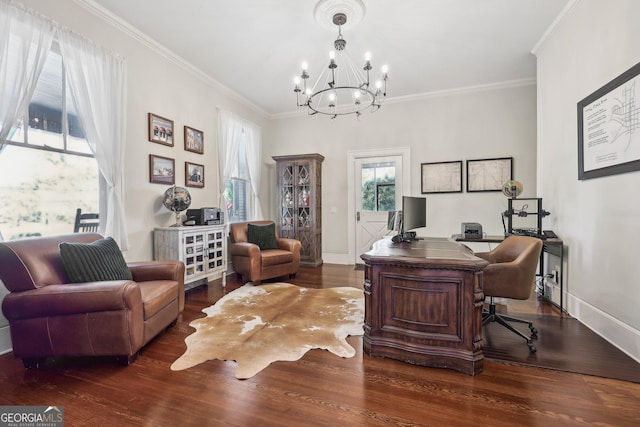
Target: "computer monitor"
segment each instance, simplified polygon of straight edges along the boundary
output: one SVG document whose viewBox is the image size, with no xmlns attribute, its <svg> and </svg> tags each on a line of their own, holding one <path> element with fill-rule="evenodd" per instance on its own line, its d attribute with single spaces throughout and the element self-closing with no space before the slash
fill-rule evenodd
<svg viewBox="0 0 640 427">
<path fill-rule="evenodd" d="M 426 198 L 422 197 L 403 196 L 402 205 L 402 224 L 401 231 L 404 232 L 418 228 L 426 227 Z"/>
<path fill-rule="evenodd" d="M 417 228 L 426 227 L 426 198 L 420 197 L 403 196 L 402 205 L 402 211 L 395 211 L 389 212 L 388 221 L 388 229 L 398 231 L 398 234 L 391 239 L 395 242 L 409 242 L 416 239 L 416 233 L 409 231 Z"/>
</svg>

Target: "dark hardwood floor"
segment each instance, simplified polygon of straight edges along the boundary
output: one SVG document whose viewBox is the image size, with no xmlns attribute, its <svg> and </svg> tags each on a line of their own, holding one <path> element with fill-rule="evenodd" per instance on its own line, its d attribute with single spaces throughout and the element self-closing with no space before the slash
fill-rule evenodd
<svg viewBox="0 0 640 427">
<path fill-rule="evenodd" d="M 312 350 L 298 362 L 276 362 L 250 380 L 237 380 L 234 376 L 235 362 L 210 361 L 187 370 L 175 372 L 168 368 L 185 350 L 184 340 L 193 330 L 187 323 L 204 315 L 200 311 L 241 284 L 231 275 L 227 286 L 223 291 L 219 281 L 187 292 L 185 309 L 176 325 L 150 343 L 131 367 L 121 367 L 111 359 L 69 359 L 52 361 L 42 369 L 28 370 L 10 354 L 0 356 L 0 405 L 60 405 L 64 407 L 66 426 L 207 426 L 222 425 L 245 426 L 380 426 L 384 425 L 479 426 L 552 426 L 557 425 L 640 426 L 640 384 L 484 360 L 484 372 L 474 377 L 449 370 L 420 367 L 385 359 L 374 359 L 362 354 L 362 337 L 349 337 L 349 341 L 358 351 L 352 359 L 342 359 L 322 350 Z M 363 272 L 348 266 L 326 264 L 317 268 L 303 267 L 292 283 L 312 287 L 352 286 L 362 288 Z M 557 310 L 533 298 L 509 306 L 509 312 L 558 314 Z"/>
</svg>

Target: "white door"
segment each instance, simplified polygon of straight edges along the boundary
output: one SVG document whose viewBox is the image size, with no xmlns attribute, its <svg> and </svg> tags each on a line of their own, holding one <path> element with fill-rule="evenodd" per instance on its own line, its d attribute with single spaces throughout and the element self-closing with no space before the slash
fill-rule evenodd
<svg viewBox="0 0 640 427">
<path fill-rule="evenodd" d="M 402 155 L 393 155 L 391 156 L 359 158 L 355 159 L 354 175 L 355 213 L 355 243 L 356 263 L 362 263 L 359 255 L 370 250 L 374 242 L 391 232 L 387 225 L 389 211 L 400 210 L 403 191 Z"/>
</svg>

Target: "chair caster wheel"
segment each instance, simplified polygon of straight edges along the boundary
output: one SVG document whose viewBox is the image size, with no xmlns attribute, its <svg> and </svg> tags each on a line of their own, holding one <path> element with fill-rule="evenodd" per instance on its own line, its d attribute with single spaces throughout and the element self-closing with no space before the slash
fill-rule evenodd
<svg viewBox="0 0 640 427">
<path fill-rule="evenodd" d="M 529 348 L 530 353 L 535 353 L 537 352 L 537 348 L 530 342 L 527 343 L 527 344 Z"/>
<path fill-rule="evenodd" d="M 533 336 L 537 336 L 537 332 L 538 332 L 536 328 L 532 326 L 530 328 L 531 333 Z"/>
</svg>

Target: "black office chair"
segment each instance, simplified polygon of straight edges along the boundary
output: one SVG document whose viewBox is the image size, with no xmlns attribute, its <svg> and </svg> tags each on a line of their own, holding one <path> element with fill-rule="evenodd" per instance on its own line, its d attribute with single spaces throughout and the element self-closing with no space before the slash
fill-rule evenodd
<svg viewBox="0 0 640 427">
<path fill-rule="evenodd" d="M 99 214 L 95 213 L 82 213 L 82 211 L 79 207 L 76 211 L 76 215 L 74 227 L 74 233 L 83 232 L 88 232 L 97 233 L 99 226 Z"/>
</svg>

